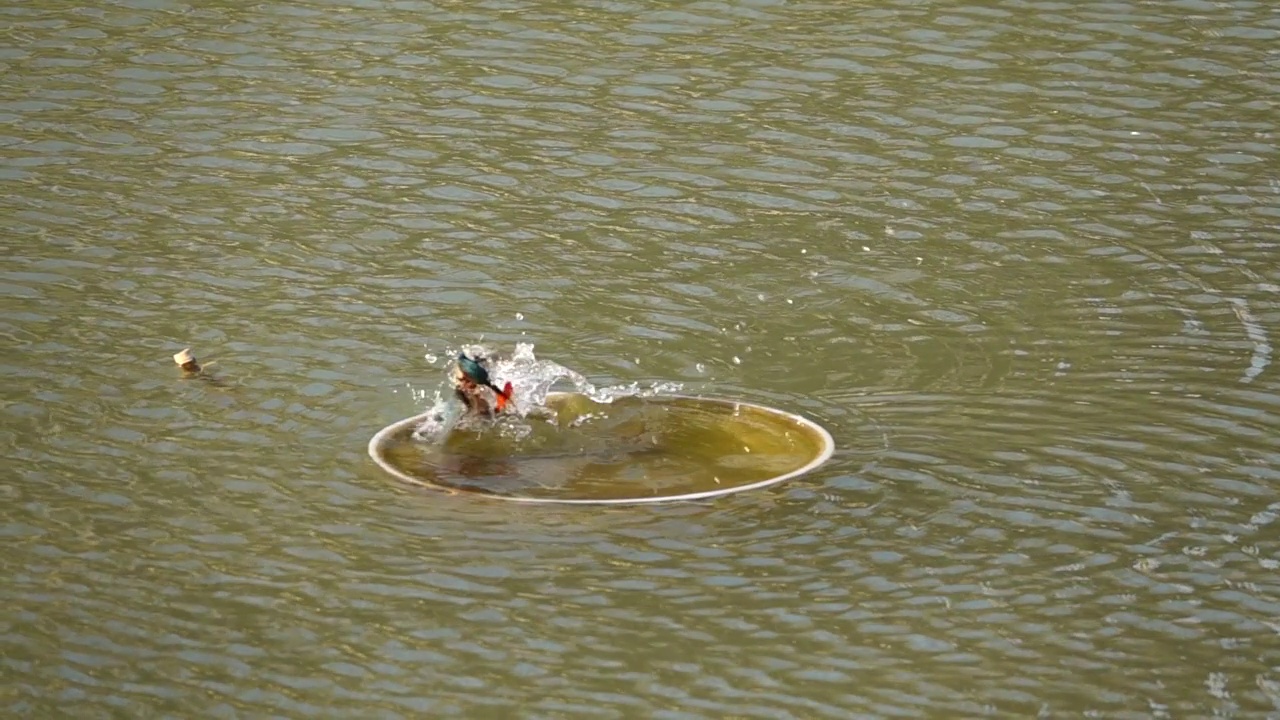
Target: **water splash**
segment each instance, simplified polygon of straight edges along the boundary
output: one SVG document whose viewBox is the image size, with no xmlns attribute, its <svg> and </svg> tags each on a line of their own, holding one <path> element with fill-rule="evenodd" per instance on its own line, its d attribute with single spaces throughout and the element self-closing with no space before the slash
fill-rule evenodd
<svg viewBox="0 0 1280 720">
<path fill-rule="evenodd" d="M 554 361 L 538 359 L 535 355 L 533 343 L 518 343 L 511 357 L 499 359 L 494 365 L 494 373 L 501 382 L 511 381 L 515 389 L 515 400 L 518 412 L 523 416 L 544 406 L 547 394 L 561 381 L 567 381 L 578 392 L 599 403 L 608 404 L 625 397 L 650 397 L 664 393 L 678 392 L 683 386 L 678 383 L 657 383 L 644 389 L 637 383 L 613 386 L 597 387 L 579 373 Z M 485 348 L 468 348 L 483 352 Z"/>
<path fill-rule="evenodd" d="M 433 401 L 424 414 L 423 419 L 414 430 L 413 435 L 416 439 L 429 442 L 443 440 L 454 426 L 461 415 L 461 409 L 458 402 L 451 399 L 446 399 L 438 389 L 434 394 Z M 426 391 L 414 394 L 421 399 L 425 399 Z"/>
<path fill-rule="evenodd" d="M 624 385 L 597 387 L 578 372 L 553 361 L 537 359 L 533 343 L 518 343 L 510 356 L 496 358 L 490 368 L 492 378 L 499 387 L 510 381 L 513 386 L 513 403 L 516 416 L 521 420 L 544 413 L 547 396 L 559 383 L 562 387 L 566 381 L 576 391 L 599 403 L 610 404 L 622 398 L 633 397 L 644 398 L 679 392 L 683 386 L 679 383 L 663 382 L 644 387 L 635 382 Z M 415 436 L 422 440 L 435 441 L 442 440 L 455 426 L 462 415 L 462 409 L 448 389 L 452 382 L 447 373 L 442 390 L 437 390 L 424 419 L 415 432 Z M 468 345 L 461 349 L 473 357 L 495 355 L 490 348 L 479 345 Z"/>
</svg>

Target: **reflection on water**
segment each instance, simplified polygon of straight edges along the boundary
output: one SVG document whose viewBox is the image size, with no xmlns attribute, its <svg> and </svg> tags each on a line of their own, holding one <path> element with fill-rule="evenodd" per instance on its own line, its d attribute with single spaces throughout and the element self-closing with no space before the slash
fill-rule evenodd
<svg viewBox="0 0 1280 720">
<path fill-rule="evenodd" d="M 976 716 L 1257 717 L 1280 711 L 1280 596 L 1276 346 L 1280 188 L 1275 179 L 1280 20 L 1266 3 L 694 3 L 683 5 L 374 2 L 354 5 L 150 1 L 92 5 L 34 0 L 0 9 L 0 210 L 5 251 L 0 447 L 4 448 L 4 706 L 12 716 L 387 717 L 719 717 Z M 440 373 L 423 356 L 474 342 L 506 346 L 525 341 L 601 387 L 662 382 L 802 413 L 833 431 L 838 453 L 818 473 L 769 491 L 680 506 L 619 509 L 529 508 L 422 491 L 389 480 L 363 454 L 376 429 L 421 410 Z M 186 382 L 168 358 L 189 345 L 222 383 Z"/>
</svg>

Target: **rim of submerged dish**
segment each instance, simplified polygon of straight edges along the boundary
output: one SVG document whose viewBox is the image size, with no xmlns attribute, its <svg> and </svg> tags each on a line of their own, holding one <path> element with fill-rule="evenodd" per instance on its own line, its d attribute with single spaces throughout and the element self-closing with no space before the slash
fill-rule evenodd
<svg viewBox="0 0 1280 720">
<path fill-rule="evenodd" d="M 369 455 L 380 468 L 403 482 L 418 486 L 504 501 L 531 504 L 584 505 L 627 505 L 687 501 L 713 498 L 772 486 L 813 471 L 830 459 L 834 451 L 834 440 L 827 430 L 813 421 L 800 415 L 755 403 L 723 398 L 675 394 L 662 394 L 654 398 L 684 399 L 756 409 L 777 417 L 786 418 L 817 435 L 822 440 L 822 450 L 811 460 L 801 467 L 783 474 L 752 483 L 728 488 L 673 495 L 602 499 L 578 498 L 549 498 L 492 494 L 449 486 L 412 476 L 400 470 L 384 459 L 382 449 L 390 438 L 419 423 L 432 413 L 428 412 L 400 420 L 385 427 L 371 438 L 367 447 Z M 582 395 L 578 392 L 549 392 L 547 398 Z"/>
</svg>

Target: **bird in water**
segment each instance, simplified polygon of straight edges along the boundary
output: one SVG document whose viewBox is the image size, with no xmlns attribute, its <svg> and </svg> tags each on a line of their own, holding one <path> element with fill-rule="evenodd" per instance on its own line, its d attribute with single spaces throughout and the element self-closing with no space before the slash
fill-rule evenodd
<svg viewBox="0 0 1280 720">
<path fill-rule="evenodd" d="M 483 355 L 471 357 L 465 351 L 459 353 L 452 376 L 456 395 L 463 404 L 468 414 L 493 417 L 505 410 L 513 396 L 513 387 L 510 381 L 501 389 L 492 381 L 488 368 L 491 358 Z"/>
</svg>

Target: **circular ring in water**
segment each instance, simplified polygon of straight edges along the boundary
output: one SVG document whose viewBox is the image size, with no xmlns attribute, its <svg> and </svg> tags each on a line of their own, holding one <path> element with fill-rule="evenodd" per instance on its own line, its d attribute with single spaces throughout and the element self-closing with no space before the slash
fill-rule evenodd
<svg viewBox="0 0 1280 720">
<path fill-rule="evenodd" d="M 736 485 L 689 492 L 631 497 L 547 497 L 494 493 L 440 483 L 408 473 L 388 458 L 388 448 L 408 437 L 428 415 L 427 413 L 404 419 L 385 427 L 372 437 L 368 445 L 368 454 L 380 468 L 400 480 L 410 484 L 453 492 L 465 492 L 513 502 L 539 504 L 618 505 L 700 500 L 772 486 L 812 471 L 827 461 L 834 452 L 834 442 L 830 434 L 818 424 L 802 416 L 757 404 L 727 399 L 682 395 L 662 395 L 645 399 L 644 402 L 662 404 L 664 400 L 733 409 L 735 418 L 740 410 L 745 409 L 766 417 L 781 431 L 800 430 L 815 449 L 804 463 L 773 476 Z M 575 397 L 586 398 L 576 393 L 552 392 L 547 397 L 548 404 L 567 401 Z"/>
</svg>

